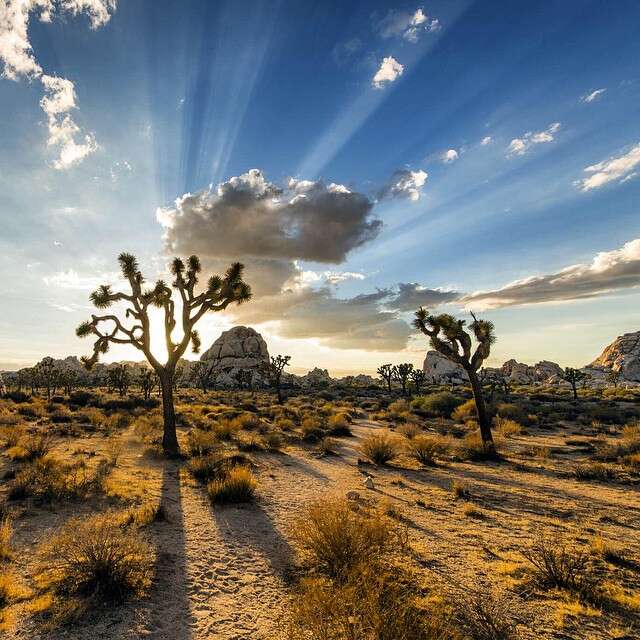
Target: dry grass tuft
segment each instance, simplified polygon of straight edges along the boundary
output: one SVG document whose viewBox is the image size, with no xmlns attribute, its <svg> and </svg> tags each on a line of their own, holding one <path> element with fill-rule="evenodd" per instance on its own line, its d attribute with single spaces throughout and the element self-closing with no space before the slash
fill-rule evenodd
<svg viewBox="0 0 640 640">
<path fill-rule="evenodd" d="M 385 434 L 379 434 L 371 433 L 363 438 L 360 446 L 362 453 L 374 463 L 380 465 L 384 465 L 398 457 L 400 453 L 400 447 L 396 441 L 391 437 Z"/>
<path fill-rule="evenodd" d="M 436 463 L 436 458 L 447 453 L 449 446 L 449 440 L 445 437 L 439 436 L 417 435 L 408 441 L 407 446 L 408 453 L 420 463 L 429 466 L 434 466 Z"/>
<path fill-rule="evenodd" d="M 250 469 L 242 466 L 235 466 L 223 478 L 211 480 L 207 486 L 207 492 L 213 504 L 233 504 L 250 502 L 254 499 L 257 483 Z"/>
</svg>

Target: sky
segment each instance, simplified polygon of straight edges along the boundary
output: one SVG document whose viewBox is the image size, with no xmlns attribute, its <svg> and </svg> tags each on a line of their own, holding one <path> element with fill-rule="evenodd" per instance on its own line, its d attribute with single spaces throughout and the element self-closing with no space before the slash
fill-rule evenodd
<svg viewBox="0 0 640 640">
<path fill-rule="evenodd" d="M 428 344 L 409 324 L 417 307 L 468 317 L 470 310 L 494 322 L 498 339 L 489 362 L 553 360 L 565 366 L 584 366 L 619 334 L 640 330 L 640 5 L 634 0 L 515 1 L 445 0 L 423 3 L 356 2 L 157 0 L 0 0 L 0 370 L 30 365 L 44 357 L 89 354 L 92 344 L 77 339 L 73 329 L 93 312 L 87 297 L 102 282 L 121 287 L 116 258 L 121 251 L 136 253 L 149 280 L 165 276 L 169 257 L 199 254 L 207 272 L 222 272 L 232 261 L 242 261 L 255 295 L 250 303 L 205 317 L 199 326 L 204 348 L 236 323 L 254 327 L 264 335 L 271 353 L 291 354 L 293 372 L 322 366 L 335 375 L 373 371 L 384 362 L 422 363 Z M 123 346 L 108 353 L 108 359 L 140 357 Z"/>
</svg>

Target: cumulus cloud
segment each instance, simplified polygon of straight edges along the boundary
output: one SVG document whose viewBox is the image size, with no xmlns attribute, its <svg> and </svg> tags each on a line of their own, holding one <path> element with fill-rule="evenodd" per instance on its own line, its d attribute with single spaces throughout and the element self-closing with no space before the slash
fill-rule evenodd
<svg viewBox="0 0 640 640">
<path fill-rule="evenodd" d="M 56 169 L 65 169 L 77 164 L 98 148 L 94 138 L 91 134 L 83 134 L 69 113 L 77 108 L 74 83 L 68 79 L 46 74 L 34 56 L 32 47 L 28 37 L 28 28 L 32 14 L 36 14 L 42 22 L 50 22 L 56 13 L 86 14 L 90 20 L 91 28 L 95 29 L 107 23 L 116 8 L 116 0 L 4 0 L 0 17 L 0 60 L 3 64 L 3 77 L 16 81 L 22 78 L 41 81 L 44 94 L 40 104 L 47 117 L 48 133 L 48 146 L 57 148 L 58 156 L 54 163 Z"/>
<path fill-rule="evenodd" d="M 455 162 L 459 157 L 459 153 L 454 149 L 448 149 L 441 154 L 440 158 L 443 163 L 447 164 Z"/>
<path fill-rule="evenodd" d="M 390 198 L 402 198 L 416 201 L 422 196 L 422 189 L 426 182 L 428 177 L 428 173 L 422 170 L 412 171 L 408 169 L 399 169 L 393 173 L 388 183 L 380 189 L 377 196 L 379 200 Z"/>
<path fill-rule="evenodd" d="M 404 69 L 403 65 L 399 63 L 396 59 L 390 56 L 384 58 L 380 66 L 372 79 L 372 86 L 376 89 L 381 89 L 393 82 L 403 73 Z"/>
<path fill-rule="evenodd" d="M 582 96 L 581 99 L 582 102 L 589 103 L 593 102 L 597 100 L 606 92 L 606 88 L 602 88 L 593 91 L 589 93 Z"/>
<path fill-rule="evenodd" d="M 427 16 L 424 12 L 422 8 L 418 8 L 414 11 L 398 11 L 390 10 L 387 15 L 378 25 L 378 29 L 381 36 L 386 39 L 394 37 L 398 37 L 412 43 L 416 43 L 422 33 L 438 31 L 441 27 L 438 19 Z"/>
<path fill-rule="evenodd" d="M 582 191 L 587 191 L 599 188 L 611 182 L 619 181 L 621 183 L 633 178 L 637 174 L 633 171 L 640 166 L 640 143 L 638 143 L 625 154 L 617 157 L 613 157 L 596 164 L 587 167 L 583 170 L 590 175 L 586 178 L 575 183 Z"/>
<path fill-rule="evenodd" d="M 520 138 L 515 138 L 511 141 L 507 150 L 508 155 L 524 155 L 533 147 L 537 145 L 554 141 L 554 137 L 562 125 L 558 122 L 550 124 L 547 129 L 537 132 L 527 132 Z"/>
<path fill-rule="evenodd" d="M 462 297 L 461 302 L 468 306 L 485 309 L 528 304 L 569 301 L 590 298 L 622 290 L 640 286 L 640 238 L 625 243 L 620 249 L 598 253 L 590 263 L 573 265 L 552 274 L 531 277 L 513 282 L 493 291 L 481 291 Z"/>
<path fill-rule="evenodd" d="M 482 139 L 480 144 L 483 146 L 485 146 L 491 143 L 492 142 L 492 138 L 491 136 L 487 136 Z"/>
</svg>

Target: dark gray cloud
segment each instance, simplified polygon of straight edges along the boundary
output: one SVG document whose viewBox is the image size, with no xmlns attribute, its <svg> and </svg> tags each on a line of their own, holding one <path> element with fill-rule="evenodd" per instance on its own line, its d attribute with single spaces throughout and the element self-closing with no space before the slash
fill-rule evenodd
<svg viewBox="0 0 640 640">
<path fill-rule="evenodd" d="M 283 189 L 267 181 L 259 170 L 255 169 L 216 186 L 194 194 L 187 194 L 176 200 L 174 206 L 158 210 L 157 217 L 165 229 L 165 247 L 168 252 L 180 254 L 194 252 L 204 258 L 252 258 L 286 260 L 303 260 L 327 263 L 339 263 L 345 260 L 348 252 L 377 237 L 383 223 L 371 216 L 372 203 L 365 195 L 351 191 L 341 185 L 318 181 L 290 180 Z"/>
<path fill-rule="evenodd" d="M 488 291 L 481 291 L 462 297 L 460 301 L 469 307 L 474 306 L 478 308 L 492 308 L 539 303 L 569 301 L 590 298 L 620 290 L 640 286 L 640 238 L 628 242 L 619 249 L 598 253 L 589 264 L 579 264 L 570 266 L 556 273 L 531 277 L 511 283 L 499 289 Z"/>
<path fill-rule="evenodd" d="M 429 309 L 441 305 L 455 301 L 459 299 L 461 295 L 459 292 L 439 289 L 431 289 L 423 287 L 417 283 L 399 283 L 397 294 L 388 300 L 387 307 L 401 311 L 408 312 L 417 310 L 421 306 Z"/>
</svg>

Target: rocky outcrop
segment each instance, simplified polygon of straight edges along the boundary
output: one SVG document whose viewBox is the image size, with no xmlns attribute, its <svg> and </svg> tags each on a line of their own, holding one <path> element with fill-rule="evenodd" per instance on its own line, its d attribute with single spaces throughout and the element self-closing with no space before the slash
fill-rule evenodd
<svg viewBox="0 0 640 640">
<path fill-rule="evenodd" d="M 459 365 L 449 360 L 435 350 L 431 350 L 427 352 L 423 365 L 423 370 L 425 374 L 427 382 L 438 384 L 464 384 L 468 383 L 468 378 L 463 368 Z"/>
<path fill-rule="evenodd" d="M 305 375 L 298 377 L 297 381 L 300 386 L 308 388 L 325 388 L 331 385 L 334 381 L 329 374 L 327 370 L 316 367 Z"/>
<path fill-rule="evenodd" d="M 237 382 L 235 376 L 239 370 L 251 370 L 254 375 L 254 383 L 262 383 L 262 378 L 258 370 L 261 364 L 269 361 L 269 355 L 266 342 L 259 333 L 252 328 L 243 326 L 237 326 L 222 333 L 209 349 L 202 354 L 201 359 L 205 361 L 215 361 L 219 369 L 223 372 L 216 383 L 226 386 L 236 386 Z"/>
<path fill-rule="evenodd" d="M 587 369 L 592 370 L 592 375 L 597 375 L 599 371 L 604 375 L 611 371 L 620 372 L 620 382 L 640 382 L 640 331 L 621 335 L 604 349 L 600 356 L 588 365 Z"/>
</svg>

